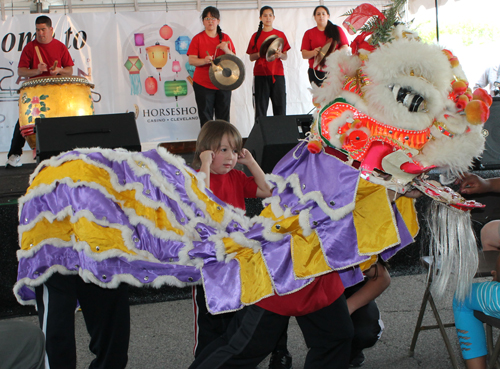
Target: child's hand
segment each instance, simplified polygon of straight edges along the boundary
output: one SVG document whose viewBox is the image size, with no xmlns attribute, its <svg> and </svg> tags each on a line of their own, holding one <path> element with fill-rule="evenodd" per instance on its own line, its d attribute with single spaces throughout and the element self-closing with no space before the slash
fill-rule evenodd
<svg viewBox="0 0 500 369">
<path fill-rule="evenodd" d="M 200 158 L 202 165 L 206 165 L 210 166 L 215 156 L 215 153 L 211 150 L 205 150 L 200 154 Z"/>
<path fill-rule="evenodd" d="M 255 162 L 254 158 L 253 157 L 249 151 L 247 149 L 243 148 L 241 152 L 238 156 L 238 163 L 248 166 Z"/>
</svg>

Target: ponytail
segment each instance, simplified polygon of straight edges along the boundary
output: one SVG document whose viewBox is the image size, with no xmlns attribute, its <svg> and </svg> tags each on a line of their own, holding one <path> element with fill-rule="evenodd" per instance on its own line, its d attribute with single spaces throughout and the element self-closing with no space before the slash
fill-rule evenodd
<svg viewBox="0 0 500 369">
<path fill-rule="evenodd" d="M 324 32 L 327 38 L 331 38 L 334 42 L 336 44 L 340 43 L 340 34 L 337 26 L 333 24 L 329 19 L 326 26 Z"/>
<path fill-rule="evenodd" d="M 254 47 L 256 47 L 258 38 L 259 38 L 263 29 L 263 22 L 261 21 L 260 20 L 258 30 L 254 39 Z"/>
<path fill-rule="evenodd" d="M 219 37 L 219 41 L 222 42 L 223 38 L 223 34 L 221 29 L 219 25 L 217 25 L 217 33 Z"/>
</svg>

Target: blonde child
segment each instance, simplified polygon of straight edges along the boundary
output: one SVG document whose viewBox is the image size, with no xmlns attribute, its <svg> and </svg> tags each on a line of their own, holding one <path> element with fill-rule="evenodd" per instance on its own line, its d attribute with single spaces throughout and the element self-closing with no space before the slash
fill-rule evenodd
<svg viewBox="0 0 500 369">
<path fill-rule="evenodd" d="M 204 124 L 198 136 L 193 166 L 205 175 L 205 185 L 221 200 L 238 208 L 245 209 L 245 198 L 253 198 L 258 197 L 263 198 L 271 196 L 271 189 L 265 180 L 264 173 L 249 151 L 243 148 L 242 138 L 238 130 L 231 124 L 223 120 L 212 120 Z M 234 314 L 230 313 L 215 315 L 211 315 L 206 308 L 205 298 L 203 286 L 198 286 L 193 289 L 193 296 L 195 320 L 195 340 L 194 353 L 195 357 L 202 351 L 205 346 L 225 332 L 228 324 Z M 234 169 L 237 163 L 247 166 L 252 175 L 248 177 L 241 171 Z"/>
</svg>

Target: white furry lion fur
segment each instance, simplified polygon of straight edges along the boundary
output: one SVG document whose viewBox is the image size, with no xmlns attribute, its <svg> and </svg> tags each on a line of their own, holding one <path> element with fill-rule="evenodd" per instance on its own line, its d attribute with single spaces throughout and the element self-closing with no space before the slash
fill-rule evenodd
<svg viewBox="0 0 500 369">
<path fill-rule="evenodd" d="M 322 107 L 339 97 L 343 98 L 361 112 L 384 124 L 407 130 L 423 130 L 431 126 L 432 138 L 414 159 L 424 166 L 437 166 L 456 175 L 467 170 L 474 158 L 480 156 L 484 148 L 484 140 L 481 127 L 469 124 L 464 114 L 459 112 L 448 96 L 451 91 L 451 82 L 457 78 L 466 79 L 460 65 L 453 68 L 440 46 L 421 42 L 412 33 L 413 37 L 400 37 L 405 31 L 403 26 L 397 26 L 393 32 L 396 38 L 392 42 L 381 45 L 372 52 L 360 56 L 341 51 L 332 53 L 326 61 L 328 75 L 321 88 L 313 87 L 314 102 Z M 425 98 L 426 112 L 411 112 L 402 104 L 396 101 L 389 86 L 396 85 L 408 87 Z M 362 88 L 363 97 L 342 89 L 346 78 L 355 76 L 360 67 L 370 82 Z M 443 123 L 454 136 L 444 135 L 432 124 L 436 120 Z M 339 145 L 332 133 L 332 144 Z M 343 122 L 338 122 L 330 128 L 335 129 Z M 363 65 L 362 58 L 366 58 Z"/>
<path fill-rule="evenodd" d="M 468 122 L 464 113 L 459 111 L 454 102 L 449 99 L 452 82 L 458 79 L 466 80 L 460 65 L 453 67 L 441 46 L 422 43 L 416 34 L 401 25 L 394 28 L 392 41 L 381 45 L 371 52 L 360 50 L 357 56 L 344 51 L 337 51 L 328 56 L 326 62 L 327 77 L 321 87 L 312 87 L 314 102 L 318 108 L 316 114 L 337 98 L 342 98 L 361 112 L 383 124 L 411 131 L 422 131 L 430 128 L 430 140 L 412 157 L 408 157 L 407 162 L 416 161 L 424 167 L 438 167 L 452 180 L 468 169 L 474 158 L 482 154 L 485 139 L 482 133 L 482 125 L 473 125 Z M 440 273 L 434 275 L 433 288 L 438 297 L 443 294 L 451 273 L 458 270 L 456 277 L 458 284 L 456 294 L 461 301 L 468 293 L 472 279 L 477 268 L 477 251 L 468 213 L 433 202 L 429 223 L 432 235 L 431 253 L 442 261 Z M 425 99 L 425 109 L 413 113 L 396 99 L 392 90 L 395 86 L 407 89 Z M 330 144 L 338 148 L 342 146 L 338 129 L 348 122 L 352 122 L 353 113 L 348 110 L 328 123 Z M 360 71 L 369 79 L 366 84 L 360 82 L 361 94 L 344 90 L 344 84 L 349 77 L 360 77 Z"/>
</svg>

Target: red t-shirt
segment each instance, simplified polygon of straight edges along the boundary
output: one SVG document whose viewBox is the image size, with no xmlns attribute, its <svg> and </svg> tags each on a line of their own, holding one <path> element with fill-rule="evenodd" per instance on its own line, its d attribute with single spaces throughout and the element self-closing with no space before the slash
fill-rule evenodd
<svg viewBox="0 0 500 369">
<path fill-rule="evenodd" d="M 215 59 L 217 57 L 226 53 L 220 49 L 216 49 L 216 46 L 220 44 L 219 36 L 218 34 L 213 38 L 207 35 L 206 31 L 203 31 L 193 37 L 188 50 L 187 55 L 193 55 L 203 59 L 207 56 L 207 53 Z M 212 64 L 207 64 L 205 65 L 196 67 L 194 72 L 193 81 L 206 88 L 218 90 L 218 88 L 214 86 L 209 77 L 209 69 Z M 228 46 L 231 51 L 235 53 L 234 45 L 231 39 L 227 35 L 223 33 L 222 42 L 226 41 L 230 42 Z"/>
<path fill-rule="evenodd" d="M 282 60 L 278 58 L 271 62 L 268 62 L 264 57 L 259 57 L 255 62 L 254 71 L 254 76 L 270 76 L 275 75 L 284 76 L 284 70 Z M 246 53 L 249 54 L 258 53 L 260 50 L 262 44 L 269 36 L 274 35 L 278 36 L 284 40 L 283 52 L 290 50 L 290 46 L 286 37 L 284 33 L 278 30 L 274 29 L 268 32 L 262 31 L 257 41 L 256 47 L 254 44 L 254 40 L 257 32 L 253 34 L 250 40 Z"/>
<path fill-rule="evenodd" d="M 301 47 L 301 51 L 306 50 L 310 51 L 318 47 L 323 47 L 326 43 L 328 39 L 324 32 L 325 31 L 321 31 L 316 27 L 308 30 L 304 34 Z M 340 41 L 336 46 L 335 50 L 338 50 L 341 46 L 350 44 L 343 30 L 339 27 L 335 25 L 339 31 Z M 309 58 L 309 67 L 313 69 L 314 62 L 314 58 Z M 321 67 L 318 66 L 315 68 L 320 71 Z"/>
<path fill-rule="evenodd" d="M 256 198 L 256 193 L 258 187 L 253 177 L 248 177 L 241 171 L 233 169 L 226 174 L 210 174 L 210 189 L 218 198 L 235 207 L 245 210 L 245 198 Z"/>
<path fill-rule="evenodd" d="M 344 291 L 344 287 L 340 278 L 337 272 L 332 272 L 315 278 L 313 282 L 300 290 L 291 294 L 282 296 L 275 295 L 262 300 L 255 304 L 260 307 L 283 316 L 300 316 L 317 311 L 332 304 Z"/>
<path fill-rule="evenodd" d="M 75 65 L 65 45 L 54 38 L 49 44 L 41 44 L 36 39 L 28 43 L 23 49 L 18 66 L 20 68 L 37 69 L 40 62 L 35 50 L 35 46 L 38 46 L 42 59 L 47 66 L 49 68 L 53 66 L 55 61 L 58 61 L 57 67 L 62 68 Z M 46 76 L 50 76 L 50 71 L 48 71 L 43 73 L 36 77 Z"/>
</svg>

